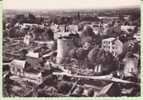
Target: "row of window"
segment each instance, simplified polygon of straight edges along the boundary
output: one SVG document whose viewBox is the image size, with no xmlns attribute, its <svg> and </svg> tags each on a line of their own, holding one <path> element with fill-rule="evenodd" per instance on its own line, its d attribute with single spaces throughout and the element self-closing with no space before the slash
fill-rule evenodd
<svg viewBox="0 0 143 100">
<path fill-rule="evenodd" d="M 111 44 L 111 41 L 103 41 L 102 43 L 108 45 L 106 44 Z"/>
</svg>

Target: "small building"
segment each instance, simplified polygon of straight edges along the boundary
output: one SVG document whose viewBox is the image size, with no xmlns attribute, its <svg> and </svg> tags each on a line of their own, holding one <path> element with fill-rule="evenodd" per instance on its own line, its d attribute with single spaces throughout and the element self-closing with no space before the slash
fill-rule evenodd
<svg viewBox="0 0 143 100">
<path fill-rule="evenodd" d="M 141 41 L 141 37 L 139 32 L 136 33 L 136 35 L 135 33 L 133 37 L 138 41 Z"/>
<path fill-rule="evenodd" d="M 102 48 L 106 51 L 108 51 L 112 53 L 115 57 L 119 55 L 123 52 L 123 43 L 117 38 L 118 39 L 114 38 L 106 38 L 108 39 L 103 39 L 102 42 Z"/>
<path fill-rule="evenodd" d="M 50 26 L 51 30 L 55 33 L 60 31 L 59 26 L 60 25 L 55 24 Z"/>
<path fill-rule="evenodd" d="M 60 32 L 66 32 L 67 28 L 67 26 L 65 25 L 59 25 L 59 27 L 58 28 Z"/>
<path fill-rule="evenodd" d="M 23 42 L 27 45 L 31 44 L 30 43 L 30 35 L 25 35 Z"/>
<path fill-rule="evenodd" d="M 37 52 L 35 52 L 31 50 L 31 51 L 28 52 L 26 56 L 29 57 L 35 58 L 39 58 L 39 53 Z"/>
<path fill-rule="evenodd" d="M 41 63 L 40 65 L 41 60 L 40 57 L 40 53 L 39 52 L 29 51 L 26 56 L 26 61 L 30 66 L 32 69 L 36 69 L 41 68 Z M 31 71 L 32 73 L 32 70 Z"/>
<path fill-rule="evenodd" d="M 67 25 L 67 30 L 73 33 L 77 33 L 78 31 L 78 26 L 76 25 L 69 25 L 68 27 Z"/>
<path fill-rule="evenodd" d="M 135 26 L 123 25 L 121 27 L 122 32 L 123 31 L 129 33 L 129 30 L 134 30 L 135 28 Z"/>
<path fill-rule="evenodd" d="M 12 75 L 16 76 L 21 78 L 21 80 L 26 81 L 28 81 L 36 84 L 40 84 L 44 81 L 43 80 L 41 72 L 36 72 L 33 70 L 31 70 L 27 72 L 26 69 L 26 61 L 24 60 L 18 60 L 16 59 L 12 61 L 10 65 L 10 71 Z"/>
<path fill-rule="evenodd" d="M 23 76 L 24 74 L 24 70 L 23 70 L 25 66 L 26 62 L 25 60 L 16 60 L 16 59 L 12 61 L 10 65 L 10 72 L 15 75 L 19 76 Z"/>
<path fill-rule="evenodd" d="M 25 76 L 24 79 L 26 81 L 28 81 L 32 83 L 41 84 L 43 81 L 42 74 L 38 72 L 36 73 L 30 72 L 32 73 L 25 72 L 24 75 Z"/>
<path fill-rule="evenodd" d="M 124 69 L 123 72 L 125 77 L 138 77 L 139 73 L 138 75 L 139 70 L 138 65 L 139 61 L 138 63 L 139 59 L 139 55 L 137 54 L 127 54 L 123 60 L 124 65 Z"/>
</svg>

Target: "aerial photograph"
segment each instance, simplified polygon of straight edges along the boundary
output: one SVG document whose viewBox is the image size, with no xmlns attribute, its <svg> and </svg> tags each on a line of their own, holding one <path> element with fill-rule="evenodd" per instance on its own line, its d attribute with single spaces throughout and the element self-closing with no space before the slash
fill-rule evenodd
<svg viewBox="0 0 143 100">
<path fill-rule="evenodd" d="M 2 71 L 2 89 L 3 97 L 74 97 L 137 97 L 141 96 L 141 89 L 140 85 L 141 81 L 140 48 L 141 43 L 140 34 L 141 25 L 140 0 L 3 0 L 3 14 L 2 18 L 3 26 L 2 34 L 3 32 L 2 52 L 3 56 Z"/>
</svg>

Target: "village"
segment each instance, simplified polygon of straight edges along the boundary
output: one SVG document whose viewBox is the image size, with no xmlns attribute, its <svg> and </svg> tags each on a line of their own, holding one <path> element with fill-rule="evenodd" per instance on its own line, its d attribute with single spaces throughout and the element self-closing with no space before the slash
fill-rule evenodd
<svg viewBox="0 0 143 100">
<path fill-rule="evenodd" d="M 94 14 L 84 14 L 79 11 L 73 12 L 70 17 L 69 15 L 65 16 L 37 16 L 31 13 L 21 14 L 10 17 L 8 15 L 4 15 L 3 34 L 3 95 L 6 97 L 69 97 L 67 96 L 76 97 L 103 97 L 110 96 L 108 97 L 129 96 L 140 96 L 140 20 L 139 11 L 133 12 L 129 10 L 124 13 L 119 12 L 118 14 L 111 12 L 102 14 L 98 13 L 98 15 Z"/>
</svg>

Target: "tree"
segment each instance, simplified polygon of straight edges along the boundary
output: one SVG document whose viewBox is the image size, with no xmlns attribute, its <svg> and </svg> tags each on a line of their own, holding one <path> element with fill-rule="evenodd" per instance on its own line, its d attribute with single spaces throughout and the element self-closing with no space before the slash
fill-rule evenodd
<svg viewBox="0 0 143 100">
<path fill-rule="evenodd" d="M 119 14 L 119 20 L 121 21 L 125 21 L 124 16 L 121 14 Z"/>
<path fill-rule="evenodd" d="M 26 20 L 24 15 L 22 14 L 18 14 L 20 15 L 16 15 L 14 18 L 13 23 L 19 22 L 17 23 L 22 23 Z"/>
<path fill-rule="evenodd" d="M 85 42 L 90 42 L 94 41 L 95 37 L 96 37 L 94 33 L 92 28 L 89 26 L 87 26 L 83 31 L 81 35 L 81 41 L 83 45 Z"/>
<path fill-rule="evenodd" d="M 35 23 L 36 19 L 36 18 L 33 14 L 29 13 L 27 20 L 29 23 Z"/>
<path fill-rule="evenodd" d="M 52 30 L 50 29 L 52 28 L 49 28 L 45 29 L 43 36 L 44 39 L 49 40 L 54 40 L 54 34 Z"/>
<path fill-rule="evenodd" d="M 95 66 L 95 67 L 100 66 L 101 66 L 101 71 L 97 73 L 100 74 L 105 75 L 111 73 L 111 72 L 116 70 L 117 69 L 117 65 L 114 57 L 111 53 L 103 50 L 103 49 L 96 47 L 92 49 L 88 54 L 88 58 L 89 62 Z"/>
<path fill-rule="evenodd" d="M 78 63 L 78 66 L 81 67 L 85 64 L 85 61 L 87 57 L 88 51 L 89 50 L 84 50 L 86 49 L 79 47 L 81 48 L 75 48 L 71 50 L 70 50 L 69 54 L 71 57 L 72 58 L 76 59 Z"/>
</svg>

